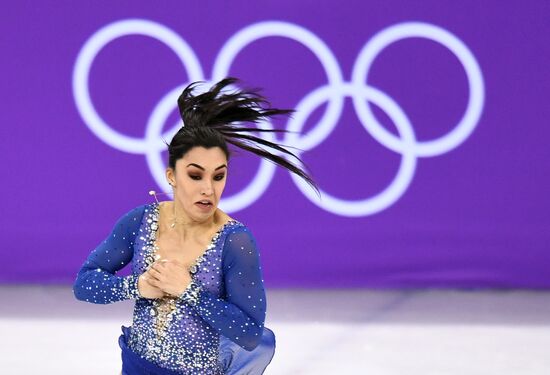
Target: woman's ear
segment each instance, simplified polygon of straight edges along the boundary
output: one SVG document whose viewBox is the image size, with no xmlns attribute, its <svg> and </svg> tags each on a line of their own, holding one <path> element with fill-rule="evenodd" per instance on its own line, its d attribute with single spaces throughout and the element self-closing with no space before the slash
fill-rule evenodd
<svg viewBox="0 0 550 375">
<path fill-rule="evenodd" d="M 166 169 L 166 177 L 169 184 L 170 185 L 173 187 L 175 186 L 175 171 L 171 168 L 170 167 Z"/>
</svg>

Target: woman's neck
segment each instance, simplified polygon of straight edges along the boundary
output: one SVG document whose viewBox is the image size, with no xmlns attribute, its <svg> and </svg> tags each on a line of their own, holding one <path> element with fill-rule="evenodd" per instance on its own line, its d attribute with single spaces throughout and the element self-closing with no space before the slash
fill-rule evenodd
<svg viewBox="0 0 550 375">
<path fill-rule="evenodd" d="M 201 222 L 193 220 L 186 215 L 185 214 L 182 207 L 175 201 L 164 201 L 160 206 L 164 206 L 163 217 L 165 226 L 169 230 L 178 234 L 178 237 L 185 239 L 191 237 L 199 238 L 203 237 L 205 232 L 210 233 L 213 229 L 218 227 L 218 213 L 217 211 L 206 220 Z"/>
</svg>

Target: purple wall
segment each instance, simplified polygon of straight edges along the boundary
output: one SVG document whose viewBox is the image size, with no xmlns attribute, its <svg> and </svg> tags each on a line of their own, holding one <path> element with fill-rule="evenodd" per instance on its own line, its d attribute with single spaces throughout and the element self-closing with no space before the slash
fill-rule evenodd
<svg viewBox="0 0 550 375">
<path fill-rule="evenodd" d="M 321 9 L 316 1 L 280 1 L 261 6 L 250 2 L 172 2 L 161 7 L 150 2 L 88 2 L 15 2 L 3 6 L 1 28 L 1 164 L 3 208 L 0 282 L 71 283 L 86 255 L 106 236 L 117 218 L 134 206 L 152 201 L 147 191 L 166 189 L 162 177 L 166 153 L 161 150 L 161 136 L 168 139 L 178 123 L 174 105 L 178 90 L 192 79 L 216 80 L 226 75 L 238 76 L 251 86 L 260 86 L 275 106 L 298 108 L 292 121 L 281 120 L 273 126 L 301 131 L 298 136 L 279 140 L 303 149 L 302 155 L 325 194 L 321 203 L 285 172 L 244 154 L 232 159 L 224 209 L 251 228 L 260 245 L 265 279 L 268 286 L 338 287 L 345 286 L 392 287 L 550 287 L 550 227 L 549 128 L 550 3 L 543 1 L 404 1 L 335 1 Z"/>
</svg>

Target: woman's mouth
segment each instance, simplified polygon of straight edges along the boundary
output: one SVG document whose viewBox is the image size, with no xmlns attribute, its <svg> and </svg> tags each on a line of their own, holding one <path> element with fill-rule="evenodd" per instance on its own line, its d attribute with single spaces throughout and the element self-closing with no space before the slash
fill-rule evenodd
<svg viewBox="0 0 550 375">
<path fill-rule="evenodd" d="M 208 200 L 202 200 L 195 203 L 195 205 L 199 207 L 201 210 L 206 211 L 210 210 L 213 206 L 213 205 L 212 201 Z"/>
</svg>

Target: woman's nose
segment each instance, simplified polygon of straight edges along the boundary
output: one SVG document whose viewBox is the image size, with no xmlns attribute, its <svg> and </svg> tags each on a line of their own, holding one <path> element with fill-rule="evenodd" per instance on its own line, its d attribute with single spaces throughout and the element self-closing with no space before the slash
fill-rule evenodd
<svg viewBox="0 0 550 375">
<path fill-rule="evenodd" d="M 213 191 L 213 190 L 211 182 L 207 181 L 203 185 L 201 193 L 208 196 L 212 195 Z"/>
</svg>

